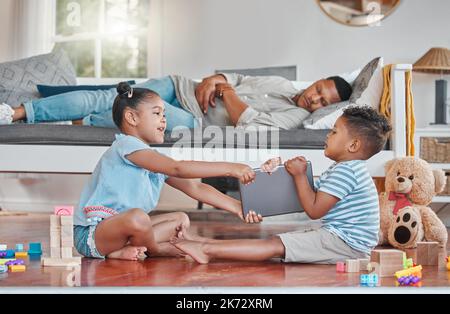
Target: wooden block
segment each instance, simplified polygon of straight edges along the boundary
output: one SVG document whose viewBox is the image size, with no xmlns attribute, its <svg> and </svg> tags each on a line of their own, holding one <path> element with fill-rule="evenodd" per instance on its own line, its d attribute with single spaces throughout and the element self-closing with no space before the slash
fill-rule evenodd
<svg viewBox="0 0 450 314">
<path fill-rule="evenodd" d="M 405 249 L 405 252 L 408 259 L 411 258 L 415 264 L 419 264 L 417 262 L 417 248 L 413 248 L 411 249 Z"/>
<path fill-rule="evenodd" d="M 60 216 L 61 221 L 61 225 L 64 226 L 69 226 L 69 225 L 73 227 L 74 222 L 73 220 L 73 216 Z"/>
<path fill-rule="evenodd" d="M 68 237 L 73 238 L 73 226 L 63 225 L 61 231 L 61 238 L 63 239 Z"/>
<path fill-rule="evenodd" d="M 447 270 L 447 256 L 448 256 L 446 251 L 445 248 L 441 248 L 440 253 L 439 251 L 438 262 L 438 269 L 441 270 Z"/>
<path fill-rule="evenodd" d="M 61 239 L 61 247 L 73 247 L 74 245 L 73 237 L 66 237 Z"/>
<path fill-rule="evenodd" d="M 54 258 L 61 258 L 62 254 L 61 249 L 61 247 L 57 246 L 59 247 L 51 247 L 51 257 Z"/>
<path fill-rule="evenodd" d="M 50 239 L 50 246 L 53 247 L 60 247 L 61 245 L 61 234 L 56 232 L 52 233 L 51 232 Z"/>
<path fill-rule="evenodd" d="M 42 266 L 47 267 L 63 267 L 81 265 L 81 257 L 74 257 L 70 258 L 42 258 L 41 261 Z"/>
<path fill-rule="evenodd" d="M 61 250 L 61 257 L 64 258 L 71 258 L 73 257 L 72 248 L 73 247 L 62 247 Z"/>
<path fill-rule="evenodd" d="M 367 270 L 367 266 L 369 262 L 369 259 L 358 259 L 359 265 L 359 269 L 360 271 Z"/>
<path fill-rule="evenodd" d="M 10 272 L 14 272 L 12 273 L 19 272 L 25 272 L 26 270 L 26 266 L 24 265 L 13 265 L 9 266 L 9 268 Z"/>
<path fill-rule="evenodd" d="M 417 263 L 418 265 L 427 266 L 436 266 L 438 265 L 438 261 L 439 251 L 440 250 L 438 242 L 418 242 L 417 245 Z"/>
<path fill-rule="evenodd" d="M 28 256 L 28 252 L 16 252 L 15 254 L 15 258 L 26 258 Z"/>
<path fill-rule="evenodd" d="M 50 217 L 50 229 L 59 229 L 61 224 L 60 216 L 52 215 Z"/>
<path fill-rule="evenodd" d="M 394 276 L 396 272 L 403 269 L 403 251 L 397 250 L 372 250 L 370 262 L 378 264 L 379 270 L 379 277 L 387 277 Z"/>
<path fill-rule="evenodd" d="M 359 261 L 357 260 L 346 260 L 346 272 L 349 273 L 355 273 L 360 271 L 359 265 Z"/>
</svg>

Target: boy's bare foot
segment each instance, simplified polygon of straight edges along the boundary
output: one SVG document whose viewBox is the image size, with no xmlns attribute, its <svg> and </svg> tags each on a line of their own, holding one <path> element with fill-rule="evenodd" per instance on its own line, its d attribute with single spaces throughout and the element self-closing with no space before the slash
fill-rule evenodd
<svg viewBox="0 0 450 314">
<path fill-rule="evenodd" d="M 111 253 L 107 255 L 107 258 L 116 259 L 127 260 L 136 261 L 142 258 L 147 250 L 147 248 L 145 247 L 141 247 L 127 246 L 117 251 Z"/>
<path fill-rule="evenodd" d="M 181 240 L 176 243 L 172 244 L 176 247 L 190 256 L 197 262 L 201 264 L 208 264 L 210 259 L 208 255 L 203 251 L 203 244 L 204 243 L 185 240 Z"/>
<path fill-rule="evenodd" d="M 189 230 L 183 227 L 181 230 L 179 230 L 176 237 L 172 237 L 170 241 L 172 243 L 176 243 L 180 241 L 181 240 L 185 240 L 199 242 L 205 243 L 214 241 L 213 239 L 209 239 L 201 236 L 197 234 L 193 233 Z"/>
<path fill-rule="evenodd" d="M 158 244 L 160 250 L 156 253 L 147 252 L 149 257 L 185 257 L 186 253 L 175 247 L 168 242 L 165 242 L 163 243 Z"/>
</svg>

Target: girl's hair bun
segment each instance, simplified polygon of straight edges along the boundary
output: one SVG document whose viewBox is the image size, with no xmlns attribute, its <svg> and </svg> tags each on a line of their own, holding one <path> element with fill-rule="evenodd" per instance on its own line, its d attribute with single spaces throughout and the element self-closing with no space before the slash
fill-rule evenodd
<svg viewBox="0 0 450 314">
<path fill-rule="evenodd" d="M 128 93 L 131 92 L 132 89 L 128 82 L 122 82 L 120 83 L 119 83 L 116 89 L 120 97 L 127 97 Z"/>
</svg>

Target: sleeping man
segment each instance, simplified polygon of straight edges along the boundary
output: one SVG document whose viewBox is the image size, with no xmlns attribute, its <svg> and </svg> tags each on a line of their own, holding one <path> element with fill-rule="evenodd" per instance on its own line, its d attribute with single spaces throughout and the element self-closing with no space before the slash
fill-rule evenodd
<svg viewBox="0 0 450 314">
<path fill-rule="evenodd" d="M 205 78 L 199 83 L 187 78 L 175 75 L 147 81 L 133 86 L 152 90 L 158 93 L 166 104 L 167 130 L 171 131 L 175 126 L 183 126 L 193 128 L 198 126 L 198 121 L 202 121 L 202 126 L 232 126 L 245 128 L 249 126 L 263 126 L 284 129 L 292 129 L 300 127 L 304 119 L 317 109 L 335 103 L 349 99 L 352 92 L 350 84 L 340 77 L 332 77 L 317 81 L 305 90 L 297 90 L 290 81 L 281 77 L 245 76 L 237 74 L 219 74 Z M 112 107 L 116 89 L 109 90 L 77 91 L 29 101 L 12 108 L 7 104 L 0 104 L 0 125 L 22 120 L 29 123 L 64 121 L 76 121 L 80 124 L 103 127 L 115 127 L 112 118 Z"/>
</svg>

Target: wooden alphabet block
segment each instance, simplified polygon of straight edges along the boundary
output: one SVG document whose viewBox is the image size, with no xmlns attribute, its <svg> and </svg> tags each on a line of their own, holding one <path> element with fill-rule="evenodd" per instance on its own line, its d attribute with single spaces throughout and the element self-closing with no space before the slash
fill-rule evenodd
<svg viewBox="0 0 450 314">
<path fill-rule="evenodd" d="M 41 261 L 42 266 L 59 267 L 63 267 L 81 265 L 81 257 L 73 257 L 71 258 L 56 258 L 58 259 L 52 258 L 42 258 Z"/>
<path fill-rule="evenodd" d="M 359 269 L 360 271 L 367 270 L 367 266 L 369 262 L 369 259 L 358 259 L 359 265 Z"/>
<path fill-rule="evenodd" d="M 346 260 L 346 272 L 349 273 L 355 273 L 360 271 L 359 265 L 359 261 L 357 260 Z"/>
<path fill-rule="evenodd" d="M 61 221 L 61 225 L 64 226 L 72 226 L 72 228 L 74 223 L 73 220 L 73 216 L 60 216 Z"/>
<path fill-rule="evenodd" d="M 73 247 L 64 247 L 62 248 L 61 249 L 61 258 L 71 258 L 73 257 L 72 248 Z"/>
<path fill-rule="evenodd" d="M 371 254 L 370 262 L 377 263 L 379 266 L 379 277 L 387 277 L 394 276 L 396 272 L 403 269 L 403 252 L 399 250 L 374 250 Z"/>
<path fill-rule="evenodd" d="M 59 246 L 57 247 L 51 247 L 51 257 L 54 258 L 60 258 L 62 257 L 61 252 L 61 247 Z"/>
<path fill-rule="evenodd" d="M 61 247 L 73 247 L 74 245 L 73 237 L 65 237 L 61 239 Z"/>
<path fill-rule="evenodd" d="M 438 242 L 418 242 L 417 245 L 417 263 L 418 265 L 427 266 L 437 266 L 439 263 L 438 259 L 439 255 L 440 248 Z"/>
</svg>

